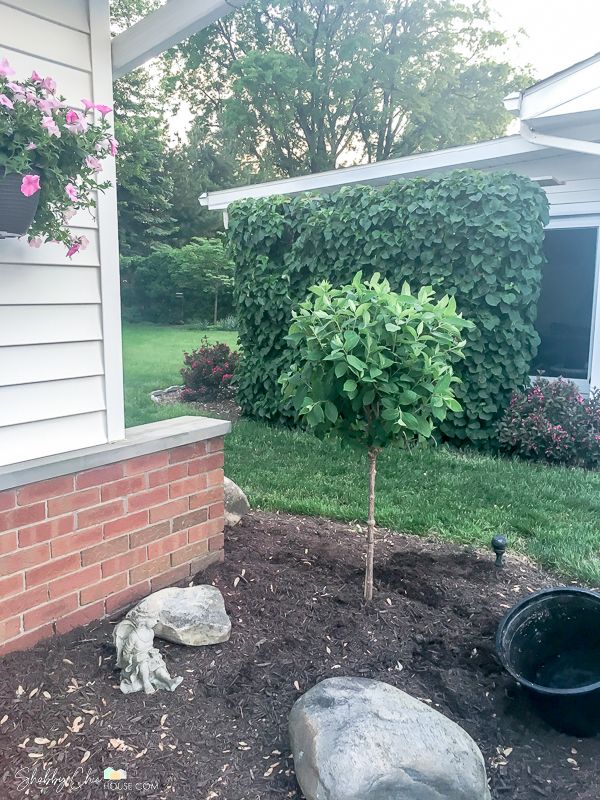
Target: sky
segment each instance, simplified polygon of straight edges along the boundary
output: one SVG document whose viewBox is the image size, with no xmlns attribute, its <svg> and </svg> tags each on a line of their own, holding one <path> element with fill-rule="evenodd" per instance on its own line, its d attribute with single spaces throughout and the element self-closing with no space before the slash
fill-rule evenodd
<svg viewBox="0 0 600 800">
<path fill-rule="evenodd" d="M 516 33 L 520 27 L 527 31 L 528 37 L 519 37 L 519 45 L 512 44 L 509 49 L 510 60 L 517 66 L 532 64 L 537 81 L 545 78 L 595 54 L 600 51 L 600 0 L 488 0 L 489 7 L 499 15 L 496 19 L 496 27 L 509 33 Z"/>
</svg>

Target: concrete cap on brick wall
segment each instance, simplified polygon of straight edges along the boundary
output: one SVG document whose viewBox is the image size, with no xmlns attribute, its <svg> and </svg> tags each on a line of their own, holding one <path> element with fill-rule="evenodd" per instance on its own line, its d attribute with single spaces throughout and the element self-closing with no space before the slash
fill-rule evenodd
<svg viewBox="0 0 600 800">
<path fill-rule="evenodd" d="M 0 491 L 42 481 L 64 475 L 68 475 L 189 444 L 222 436 L 230 432 L 231 422 L 196 416 L 183 416 L 176 418 L 148 424 L 127 429 L 124 440 L 0 467 Z"/>
</svg>

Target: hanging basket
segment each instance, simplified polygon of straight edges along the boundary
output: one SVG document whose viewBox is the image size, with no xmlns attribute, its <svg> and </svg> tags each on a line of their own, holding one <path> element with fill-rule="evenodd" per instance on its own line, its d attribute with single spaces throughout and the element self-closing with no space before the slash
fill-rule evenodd
<svg viewBox="0 0 600 800">
<path fill-rule="evenodd" d="M 26 234 L 34 219 L 38 206 L 40 191 L 28 197 L 21 192 L 22 175 L 17 173 L 11 173 L 5 176 L 3 167 L 0 167 L 0 239 L 20 237 Z M 39 170 L 33 169 L 28 173 L 42 175 Z"/>
</svg>

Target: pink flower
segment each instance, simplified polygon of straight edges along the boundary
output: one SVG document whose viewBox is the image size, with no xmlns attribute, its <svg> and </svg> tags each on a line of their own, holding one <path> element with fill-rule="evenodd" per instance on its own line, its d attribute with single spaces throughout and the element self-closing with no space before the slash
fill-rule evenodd
<svg viewBox="0 0 600 800">
<path fill-rule="evenodd" d="M 107 114 L 112 112 L 112 110 L 110 107 L 103 105 L 96 105 L 95 108 L 101 113 L 103 118 L 107 115 Z"/>
<path fill-rule="evenodd" d="M 85 250 L 89 245 L 89 239 L 84 235 L 82 235 L 80 241 L 80 248 L 81 250 Z"/>
<path fill-rule="evenodd" d="M 78 198 L 77 188 L 72 184 L 74 183 L 70 182 L 65 186 L 65 191 L 67 195 L 73 202 L 77 202 Z"/>
<path fill-rule="evenodd" d="M 67 208 L 63 213 L 63 218 L 65 222 L 65 224 L 68 224 L 72 218 L 76 215 L 77 211 L 74 207 L 70 206 L 72 207 Z"/>
<path fill-rule="evenodd" d="M 10 109 L 14 108 L 13 102 L 4 94 L 0 94 L 0 105 L 3 105 Z"/>
<path fill-rule="evenodd" d="M 73 133 L 82 133 L 88 131 L 88 123 L 82 115 L 77 112 L 73 111 L 72 113 L 76 115 L 76 120 L 63 126 Z M 70 115 L 68 113 L 67 117 Z"/>
<path fill-rule="evenodd" d="M 40 176 L 31 174 L 33 175 L 25 175 L 22 180 L 21 191 L 25 196 L 29 197 L 36 193 L 36 192 L 40 190 Z"/>
<path fill-rule="evenodd" d="M 36 249 L 40 247 L 43 242 L 43 240 L 39 237 L 38 237 L 31 239 L 29 242 L 29 246 Z"/>
<path fill-rule="evenodd" d="M 35 70 L 32 72 L 31 79 L 32 81 L 42 83 L 42 80 Z"/>
<path fill-rule="evenodd" d="M 6 58 L 2 58 L 2 61 L 0 67 L 0 75 L 4 76 L 8 76 L 16 74 L 14 70 L 10 66 Z"/>
<path fill-rule="evenodd" d="M 37 149 L 37 145 L 36 145 L 32 142 L 30 142 L 28 146 L 24 149 L 29 150 Z"/>
<path fill-rule="evenodd" d="M 66 122 L 69 123 L 73 123 L 77 121 L 78 120 L 78 116 L 76 112 L 72 109 L 67 112 L 66 117 Z"/>
<path fill-rule="evenodd" d="M 37 103 L 38 108 L 46 115 L 51 115 L 54 106 L 51 101 L 44 99 L 40 99 Z"/>
<path fill-rule="evenodd" d="M 110 138 L 109 136 L 110 152 L 111 156 L 115 156 L 117 153 L 117 149 L 119 144 L 115 137 L 111 136 Z"/>
<path fill-rule="evenodd" d="M 67 257 L 72 258 L 73 255 L 78 252 L 81 247 L 80 243 L 79 243 L 75 241 L 70 248 L 67 253 Z"/>
<path fill-rule="evenodd" d="M 27 91 L 26 94 L 27 101 L 28 105 L 36 106 L 37 102 L 37 98 L 35 94 L 31 92 Z"/>
<path fill-rule="evenodd" d="M 81 100 L 81 101 L 85 108 L 86 113 L 96 107 L 91 101 L 84 99 Z"/>
<path fill-rule="evenodd" d="M 92 155 L 86 156 L 85 162 L 87 167 L 94 170 L 98 173 L 102 171 L 103 167 L 99 159 Z"/>
<path fill-rule="evenodd" d="M 46 129 L 50 135 L 53 135 L 60 139 L 61 133 L 52 116 L 44 116 L 42 119 L 42 127 Z"/>
<path fill-rule="evenodd" d="M 7 87 L 11 89 L 14 93 L 24 94 L 26 92 L 25 91 L 24 87 L 16 83 L 12 82 L 7 82 Z"/>
<path fill-rule="evenodd" d="M 46 91 L 50 93 L 54 93 L 56 89 L 56 83 L 51 77 L 46 77 L 42 82 L 42 88 L 46 90 Z"/>
</svg>

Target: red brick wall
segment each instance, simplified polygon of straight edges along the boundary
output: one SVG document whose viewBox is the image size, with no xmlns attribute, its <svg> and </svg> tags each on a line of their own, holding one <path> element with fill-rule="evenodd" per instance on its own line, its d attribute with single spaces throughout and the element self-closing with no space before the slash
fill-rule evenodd
<svg viewBox="0 0 600 800">
<path fill-rule="evenodd" d="M 212 439 L 13 489 L 0 492 L 0 654 L 31 646 L 39 640 L 111 614 L 152 592 L 185 578 L 223 555 L 223 436 Z"/>
</svg>

